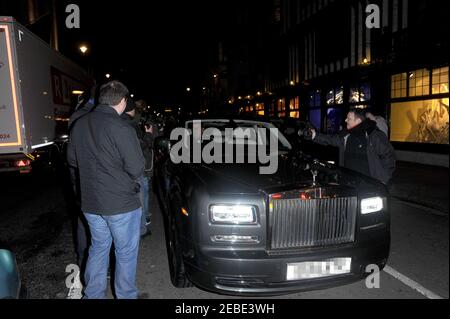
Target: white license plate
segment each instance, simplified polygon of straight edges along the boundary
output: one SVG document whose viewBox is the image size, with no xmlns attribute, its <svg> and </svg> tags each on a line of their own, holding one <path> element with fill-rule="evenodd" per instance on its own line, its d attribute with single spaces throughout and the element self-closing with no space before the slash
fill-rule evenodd
<svg viewBox="0 0 450 319">
<path fill-rule="evenodd" d="M 344 274 L 350 273 L 351 267 L 351 258 L 334 258 L 329 260 L 319 261 L 314 261 L 295 263 L 291 263 L 287 264 L 287 272 L 286 279 L 287 281 L 307 279 L 316 278 L 339 275 Z"/>
</svg>

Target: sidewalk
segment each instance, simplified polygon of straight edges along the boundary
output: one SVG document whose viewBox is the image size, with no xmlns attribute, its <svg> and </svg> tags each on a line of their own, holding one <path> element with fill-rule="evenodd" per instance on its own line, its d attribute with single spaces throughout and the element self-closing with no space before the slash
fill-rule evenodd
<svg viewBox="0 0 450 319">
<path fill-rule="evenodd" d="M 391 195 L 395 198 L 431 208 L 445 214 L 449 214 L 449 202 L 448 198 L 449 186 L 449 168 L 431 166 L 413 163 L 398 161 L 396 170 L 392 182 Z"/>
</svg>

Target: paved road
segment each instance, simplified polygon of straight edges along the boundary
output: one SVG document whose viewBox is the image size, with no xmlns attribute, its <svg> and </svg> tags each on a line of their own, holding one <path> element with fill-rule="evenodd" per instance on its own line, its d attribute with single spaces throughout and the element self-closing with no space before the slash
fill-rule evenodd
<svg viewBox="0 0 450 319">
<path fill-rule="evenodd" d="M 17 255 L 20 271 L 29 291 L 30 298 L 65 298 L 69 292 L 65 285 L 67 265 L 75 262 L 72 245 L 71 228 L 63 192 L 57 180 L 52 175 L 36 176 L 2 177 L 0 201 L 0 240 L 11 244 Z M 449 225 L 448 216 L 433 215 L 419 206 L 394 199 L 392 206 L 392 244 L 388 272 L 381 272 L 380 289 L 367 289 L 363 281 L 348 285 L 325 290 L 284 295 L 276 298 L 291 299 L 308 298 L 407 298 L 449 297 Z M 162 218 L 156 199 L 153 196 L 153 235 L 142 240 L 140 250 L 137 282 L 143 296 L 148 298 L 199 299 L 233 298 L 204 291 L 194 287 L 182 289 L 174 288 L 170 282 Z"/>
</svg>

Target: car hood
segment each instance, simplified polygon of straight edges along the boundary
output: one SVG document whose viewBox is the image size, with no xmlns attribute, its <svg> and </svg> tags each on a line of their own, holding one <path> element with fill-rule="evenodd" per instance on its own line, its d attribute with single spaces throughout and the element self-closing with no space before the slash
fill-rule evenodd
<svg viewBox="0 0 450 319">
<path fill-rule="evenodd" d="M 259 192 L 270 193 L 292 189 L 298 189 L 322 186 L 337 186 L 354 189 L 379 189 L 384 188 L 382 184 L 370 178 L 352 171 L 318 162 L 304 157 L 294 153 L 289 153 L 278 156 L 278 167 L 275 173 L 271 174 L 260 174 L 260 167 L 265 165 L 259 164 L 200 164 L 196 166 L 191 166 L 195 174 L 201 179 L 208 191 L 220 193 L 257 193 Z M 317 174 L 315 180 L 312 176 Z"/>
</svg>

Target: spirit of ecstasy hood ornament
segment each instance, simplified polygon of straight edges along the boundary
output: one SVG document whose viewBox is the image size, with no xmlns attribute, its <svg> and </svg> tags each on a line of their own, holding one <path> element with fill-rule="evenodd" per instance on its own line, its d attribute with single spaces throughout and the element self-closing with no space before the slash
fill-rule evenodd
<svg viewBox="0 0 450 319">
<path fill-rule="evenodd" d="M 318 173 L 318 171 L 313 169 L 309 170 L 311 171 L 313 179 L 313 186 L 316 186 L 316 180 Z"/>
</svg>

